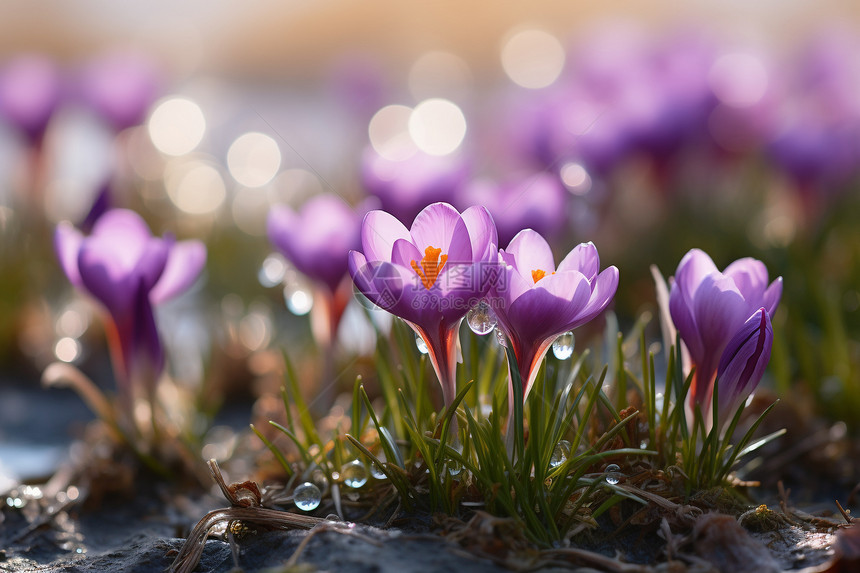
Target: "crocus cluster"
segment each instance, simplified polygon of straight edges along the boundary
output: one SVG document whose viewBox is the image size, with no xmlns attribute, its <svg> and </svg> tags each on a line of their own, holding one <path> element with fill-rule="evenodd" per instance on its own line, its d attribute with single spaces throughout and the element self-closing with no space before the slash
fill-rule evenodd
<svg viewBox="0 0 860 573">
<path fill-rule="evenodd" d="M 436 202 L 420 212 L 410 230 L 385 211 L 373 211 L 366 216 L 362 230 L 363 253 L 350 252 L 350 272 L 359 290 L 377 305 L 404 319 L 426 343 L 434 368 L 442 386 L 445 403 L 449 406 L 455 395 L 455 374 L 460 323 L 470 308 L 486 296 L 512 346 L 526 394 L 549 347 L 558 336 L 592 319 L 605 309 L 614 295 L 618 281 L 618 270 L 613 266 L 599 273 L 599 257 L 593 243 L 579 245 L 556 267 L 551 250 L 542 236 L 530 229 L 520 232 L 505 250 L 498 250 L 496 227 L 485 207 L 470 207 L 461 214 L 448 204 Z"/>
<path fill-rule="evenodd" d="M 769 360 L 772 341 L 772 329 L 770 318 L 779 303 L 782 291 L 782 277 L 778 278 L 769 284 L 767 269 L 762 262 L 751 258 L 738 259 L 720 272 L 707 254 L 698 249 L 693 249 L 684 256 L 677 269 L 669 296 L 669 307 L 672 319 L 689 353 L 695 371 L 690 393 L 690 407 L 700 406 L 705 414 L 709 413 L 715 380 L 719 380 L 719 409 L 721 421 L 732 415 L 734 409 L 745 400 L 756 387 Z"/>
<path fill-rule="evenodd" d="M 107 331 L 121 398 L 129 405 L 133 391 L 139 384 L 151 390 L 163 368 L 164 352 L 157 329 L 153 307 L 187 290 L 197 278 L 206 262 L 206 248 L 201 242 L 194 240 L 177 242 L 171 237 L 154 237 L 144 220 L 135 211 L 116 209 L 107 212 L 97 220 L 90 235 L 86 236 L 69 224 L 59 224 L 55 234 L 55 246 L 62 268 L 72 284 L 100 301 L 110 315 Z"/>
</svg>

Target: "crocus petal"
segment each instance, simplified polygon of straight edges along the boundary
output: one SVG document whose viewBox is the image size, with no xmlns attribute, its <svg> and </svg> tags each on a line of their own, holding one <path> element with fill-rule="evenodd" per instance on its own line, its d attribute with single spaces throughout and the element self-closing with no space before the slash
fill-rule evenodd
<svg viewBox="0 0 860 573">
<path fill-rule="evenodd" d="M 579 318 L 579 324 L 583 324 L 592 320 L 607 308 L 616 293 L 619 281 L 619 270 L 614 266 L 610 266 L 600 273 L 593 282 L 591 295 L 586 307 L 581 310 Z"/>
<path fill-rule="evenodd" d="M 723 272 L 724 275 L 732 278 L 740 291 L 748 299 L 759 299 L 765 291 L 768 281 L 768 273 L 766 267 L 761 261 L 748 257 L 733 261 Z"/>
<path fill-rule="evenodd" d="M 476 261 L 489 261 L 493 263 L 498 245 L 498 234 L 492 216 L 484 206 L 472 206 L 464 210 L 461 217 L 467 228 L 471 244 L 472 259 Z"/>
<path fill-rule="evenodd" d="M 413 261 L 420 263 L 424 254 L 410 241 L 406 239 L 397 239 L 394 243 L 391 255 L 391 263 L 410 268 Z"/>
<path fill-rule="evenodd" d="M 523 276 L 527 276 L 534 270 L 544 270 L 548 275 L 556 270 L 552 252 L 546 240 L 538 233 L 530 229 L 524 229 L 517 234 L 505 250 L 509 254 L 516 260 L 518 269 Z"/>
<path fill-rule="evenodd" d="M 396 218 L 384 211 L 376 210 L 367 213 L 363 221 L 361 233 L 361 238 L 363 253 L 368 261 L 390 261 L 394 242 L 399 239 L 412 240 L 409 230 Z"/>
<path fill-rule="evenodd" d="M 588 302 L 591 292 L 590 286 L 584 276 L 575 271 L 569 271 L 563 276 L 547 284 L 552 290 L 542 287 L 536 287 L 524 293 L 509 305 L 504 313 L 498 313 L 500 321 L 503 314 L 510 329 L 509 336 L 514 340 L 522 340 L 524 344 L 533 344 L 549 336 L 560 334 L 568 330 L 568 324 L 575 320 L 576 315 Z"/>
<path fill-rule="evenodd" d="M 672 321 L 680 334 L 690 354 L 692 361 L 698 364 L 703 359 L 705 350 L 697 322 L 692 310 L 692 305 L 687 295 L 678 285 L 677 279 L 672 284 L 669 295 L 669 308 Z M 670 342 L 674 345 L 674 339 Z"/>
<path fill-rule="evenodd" d="M 597 277 L 600 267 L 599 255 L 595 245 L 591 242 L 578 244 L 562 261 L 558 266 L 557 271 L 576 270 L 585 275 L 591 282 Z"/>
<path fill-rule="evenodd" d="M 148 292 L 159 278 L 165 267 L 168 256 L 168 244 L 161 240 L 152 240 L 143 248 L 143 252 L 131 271 L 126 267 L 127 261 L 122 259 L 115 245 L 102 241 L 84 240 L 78 256 L 78 266 L 82 282 L 87 290 L 102 302 L 113 315 L 118 316 L 129 311 L 133 306 L 138 286 L 142 283 Z"/>
<path fill-rule="evenodd" d="M 439 247 L 452 263 L 467 263 L 472 261 L 471 241 L 467 227 L 460 214 L 454 207 L 446 203 L 434 203 L 423 209 L 416 217 L 410 230 L 412 241 L 421 252 L 428 246 Z"/>
<path fill-rule="evenodd" d="M 691 249 L 682 259 L 678 266 L 675 276 L 675 281 L 681 293 L 685 293 L 689 296 L 688 301 L 692 301 L 692 295 L 705 276 L 710 274 L 719 272 L 709 255 L 698 249 Z"/>
<path fill-rule="evenodd" d="M 773 281 L 764 293 L 762 305 L 767 311 L 771 315 L 775 313 L 777 307 L 780 301 L 783 288 L 783 281 L 782 277 L 779 277 Z"/>
<path fill-rule="evenodd" d="M 205 264 L 207 255 L 206 247 L 201 241 L 189 240 L 174 244 L 170 250 L 166 264 L 160 277 L 150 293 L 150 299 L 154 305 L 167 300 L 188 289 L 196 280 Z"/>
<path fill-rule="evenodd" d="M 145 247 L 152 238 L 150 230 L 146 223 L 138 214 L 133 211 L 122 209 L 116 209 L 107 212 L 95 222 L 89 240 L 105 240 L 114 248 L 125 268 L 130 268 L 134 266 L 142 254 Z"/>
<path fill-rule="evenodd" d="M 719 358 L 726 344 L 732 335 L 742 323 L 747 304 L 731 278 L 718 275 L 707 275 L 702 281 L 694 296 L 693 309 L 699 325 L 708 325 L 699 332 L 706 351 L 701 361 L 696 364 L 700 380 L 709 380 L 714 375 Z"/>
<path fill-rule="evenodd" d="M 717 376 L 719 402 L 718 407 L 721 424 L 733 417 L 736 410 L 754 390 L 758 384 L 770 359 L 773 337 L 773 331 L 769 315 L 766 309 L 762 308 L 757 311 L 741 326 L 728 343 L 720 361 Z"/>
<path fill-rule="evenodd" d="M 83 285 L 78 268 L 78 256 L 83 238 L 82 234 L 69 223 L 63 222 L 57 226 L 54 237 L 54 246 L 62 268 L 69 280 L 75 287 L 82 288 Z"/>
<path fill-rule="evenodd" d="M 512 302 L 518 299 L 521 295 L 534 287 L 534 282 L 531 276 L 525 277 L 514 267 L 515 261 L 511 255 L 502 250 L 499 255 L 501 265 L 505 265 L 498 280 L 491 290 L 492 296 L 507 301 Z"/>
<path fill-rule="evenodd" d="M 350 251 L 348 260 L 349 272 L 358 290 L 377 306 L 394 314 L 399 307 L 403 293 L 404 287 L 403 275 L 400 267 L 387 262 L 367 261 L 362 253 L 355 251 Z"/>
</svg>

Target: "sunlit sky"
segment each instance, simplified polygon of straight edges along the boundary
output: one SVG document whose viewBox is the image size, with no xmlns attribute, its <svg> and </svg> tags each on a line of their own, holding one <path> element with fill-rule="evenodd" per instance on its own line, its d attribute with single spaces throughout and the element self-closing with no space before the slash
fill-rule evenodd
<svg viewBox="0 0 860 573">
<path fill-rule="evenodd" d="M 832 21 L 860 30 L 860 4 L 852 0 L 779 0 L 669 1 L 636 2 L 577 0 L 530 2 L 443 1 L 427 2 L 406 2 L 394 0 L 260 0 L 249 3 L 232 0 L 162 0 L 114 2 L 107 0 L 18 0 L 4 2 L 0 28 L 0 57 L 23 50 L 43 51 L 61 58 L 79 58 L 109 45 L 130 45 L 159 55 L 178 75 L 205 72 L 281 77 L 285 74 L 312 75 L 338 54 L 358 51 L 380 56 L 386 64 L 406 66 L 428 50 L 443 50 L 460 56 L 479 69 L 499 73 L 498 49 L 502 41 L 519 25 L 538 26 L 562 38 L 584 32 L 602 18 L 623 16 L 647 22 L 656 27 L 684 25 L 713 28 L 733 39 L 755 38 L 787 43 Z"/>
</svg>

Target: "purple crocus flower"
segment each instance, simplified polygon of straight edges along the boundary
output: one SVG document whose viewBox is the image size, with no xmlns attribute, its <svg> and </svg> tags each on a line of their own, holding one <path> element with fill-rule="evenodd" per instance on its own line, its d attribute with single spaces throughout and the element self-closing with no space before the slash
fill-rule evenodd
<svg viewBox="0 0 860 573">
<path fill-rule="evenodd" d="M 525 229 L 516 235 L 505 250 L 499 251 L 499 262 L 504 265 L 502 276 L 490 290 L 489 297 L 499 320 L 499 324 L 508 338 L 516 358 L 523 385 L 523 397 L 527 395 L 535 379 L 541 362 L 552 343 L 560 335 L 592 320 L 609 305 L 617 289 L 620 271 L 613 265 L 600 272 L 599 253 L 592 242 L 577 245 L 556 268 L 551 248 L 543 237 L 532 229 Z"/>
<path fill-rule="evenodd" d="M 269 214 L 267 224 L 269 240 L 298 270 L 320 286 L 312 317 L 315 336 L 320 343 L 328 344 L 335 335 L 341 318 L 352 293 L 351 285 L 345 280 L 348 270 L 348 252 L 360 247 L 361 214 L 364 210 L 355 211 L 340 198 L 331 194 L 320 194 L 307 201 L 298 213 L 283 205 L 273 207 Z"/>
<path fill-rule="evenodd" d="M 62 90 L 60 74 L 53 62 L 44 57 L 33 55 L 25 55 L 10 61 L 0 73 L 0 115 L 21 131 L 36 145 L 40 143 L 52 115 L 59 104 Z"/>
<path fill-rule="evenodd" d="M 552 236 L 561 230 L 567 219 L 566 202 L 568 194 L 558 177 L 549 173 L 538 173 L 515 178 L 498 183 L 483 179 L 472 182 L 463 193 L 466 203 L 484 205 L 488 207 L 497 227 L 500 242 L 509 242 L 522 228 L 532 228 L 543 234 Z"/>
<path fill-rule="evenodd" d="M 82 70 L 78 84 L 79 97 L 118 131 L 142 123 L 149 108 L 159 94 L 161 79 L 157 68 L 151 60 L 139 53 L 127 52 L 111 52 L 92 61 Z"/>
<path fill-rule="evenodd" d="M 738 408 L 756 388 L 770 359 L 773 340 L 773 330 L 769 314 L 763 306 L 745 321 L 727 344 L 722 356 L 717 370 L 719 427 L 732 419 Z"/>
<path fill-rule="evenodd" d="M 669 306 L 672 319 L 688 351 L 696 370 L 690 392 L 690 405 L 699 404 L 705 412 L 710 403 L 714 379 L 722 354 L 732 338 L 757 309 L 764 307 L 768 314 L 773 314 L 779 302 L 782 291 L 782 280 L 781 276 L 768 285 L 768 271 L 762 262 L 751 258 L 740 259 L 732 263 L 722 272 L 718 270 L 710 257 L 700 249 L 691 249 L 679 263 L 670 292 Z"/>
<path fill-rule="evenodd" d="M 497 258 L 497 232 L 491 216 L 484 207 L 473 206 L 460 213 L 448 203 L 434 203 L 423 209 L 417 216 L 409 230 L 390 213 L 377 210 L 369 212 L 364 219 L 361 234 L 363 252 L 351 251 L 349 255 L 349 270 L 357 288 L 375 304 L 406 321 L 425 342 L 435 371 L 441 384 L 446 406 L 451 404 L 455 396 L 455 374 L 459 340 L 459 326 L 467 311 L 485 296 L 495 277 L 493 271 Z"/>
<path fill-rule="evenodd" d="M 388 160 L 369 148 L 363 156 L 361 177 L 364 188 L 380 200 L 381 208 L 401 220 L 412 220 L 425 205 L 435 202 L 454 202 L 466 181 L 470 171 L 469 163 L 458 155 L 440 156 L 433 156 L 418 152 L 406 160 L 400 161 Z"/>
<path fill-rule="evenodd" d="M 91 294 L 105 306 L 111 318 L 108 328 L 108 337 L 121 394 L 129 405 L 134 384 L 143 383 L 151 390 L 163 367 L 164 355 L 155 322 L 153 306 L 174 297 L 189 288 L 199 275 L 206 259 L 206 249 L 202 243 L 194 240 L 177 242 L 171 237 L 153 237 L 143 219 L 132 210 L 116 209 L 107 212 L 96 222 L 90 235 L 86 236 L 69 224 L 61 223 L 55 232 L 55 248 L 64 272 L 74 286 Z"/>
</svg>

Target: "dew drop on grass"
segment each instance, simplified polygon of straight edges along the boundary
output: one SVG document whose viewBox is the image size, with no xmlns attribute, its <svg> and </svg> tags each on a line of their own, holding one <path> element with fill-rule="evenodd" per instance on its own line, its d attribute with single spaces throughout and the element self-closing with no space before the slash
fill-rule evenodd
<svg viewBox="0 0 860 573">
<path fill-rule="evenodd" d="M 560 360 L 567 360 L 572 356 L 574 348 L 575 339 L 572 331 L 569 331 L 556 338 L 552 345 L 553 355 Z"/>
<path fill-rule="evenodd" d="M 506 337 L 504 333 L 498 326 L 495 330 L 496 340 L 501 347 L 506 347 L 507 345 Z"/>
<path fill-rule="evenodd" d="M 469 310 L 466 316 L 467 323 L 470 329 L 476 334 L 481 335 L 485 335 L 491 333 L 498 322 L 497 317 L 489 304 L 486 300 L 482 300 Z"/>
<path fill-rule="evenodd" d="M 457 476 L 461 474 L 463 470 L 462 464 L 455 460 L 450 459 L 445 463 L 449 475 L 453 477 Z"/>
<path fill-rule="evenodd" d="M 354 460 L 342 466 L 340 473 L 346 486 L 354 489 L 362 487 L 368 481 L 368 471 L 362 462 L 358 460 Z"/>
<path fill-rule="evenodd" d="M 295 488 L 294 493 L 294 503 L 299 510 L 306 511 L 311 511 L 315 509 L 320 505 L 321 499 L 321 494 L 319 488 L 311 482 L 304 482 Z"/>
<path fill-rule="evenodd" d="M 429 350 L 425 342 L 422 337 L 416 334 L 415 339 L 416 346 L 421 354 L 428 354 Z"/>
<path fill-rule="evenodd" d="M 561 440 L 554 448 L 550 461 L 550 467 L 553 468 L 557 467 L 566 461 L 570 454 L 570 443 L 565 440 Z"/>
<path fill-rule="evenodd" d="M 620 481 L 622 476 L 620 473 L 620 467 L 616 464 L 609 464 L 605 470 L 605 479 L 608 484 L 613 485 L 617 485 Z"/>
<path fill-rule="evenodd" d="M 377 462 L 372 462 L 370 466 L 370 470 L 371 476 L 375 479 L 379 480 L 383 480 L 387 479 L 387 477 L 380 467 L 375 463 Z"/>
</svg>

